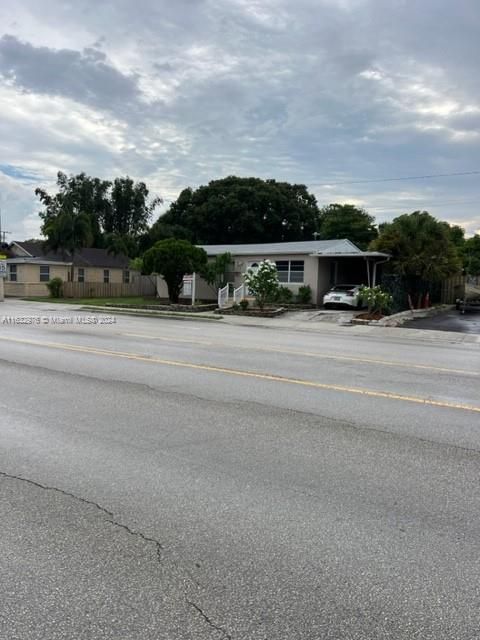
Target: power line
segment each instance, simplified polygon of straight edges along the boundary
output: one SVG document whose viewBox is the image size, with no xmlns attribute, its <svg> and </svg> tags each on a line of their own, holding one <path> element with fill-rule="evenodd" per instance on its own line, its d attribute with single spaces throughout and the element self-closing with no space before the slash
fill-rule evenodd
<svg viewBox="0 0 480 640">
<path fill-rule="evenodd" d="M 417 176 L 399 177 L 372 179 L 350 181 L 317 183 L 310 185 L 316 187 L 332 186 L 358 184 L 375 183 L 401 181 L 416 180 L 425 179 L 446 177 L 463 176 L 480 175 L 480 170 L 474 170 L 476 171 L 435 174 L 423 175 Z"/>
<path fill-rule="evenodd" d="M 389 204 L 374 205 L 370 206 L 364 205 L 358 205 L 360 206 L 364 206 L 369 209 L 414 209 L 419 207 L 423 210 L 427 209 L 430 207 L 439 207 L 457 205 L 465 205 L 478 204 L 480 198 L 476 200 L 457 200 L 434 202 L 430 202 L 427 198 L 423 204 L 418 202 L 403 205 Z"/>
</svg>

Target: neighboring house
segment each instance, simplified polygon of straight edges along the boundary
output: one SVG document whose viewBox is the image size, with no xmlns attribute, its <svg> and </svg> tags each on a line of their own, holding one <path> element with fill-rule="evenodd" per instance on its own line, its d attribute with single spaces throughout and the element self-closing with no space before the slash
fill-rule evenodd
<svg viewBox="0 0 480 640">
<path fill-rule="evenodd" d="M 364 284 L 372 286 L 378 282 L 380 269 L 379 265 L 389 260 L 388 254 L 361 250 L 346 238 L 334 240 L 324 240 L 257 244 L 221 245 L 202 245 L 210 259 L 225 252 L 232 254 L 232 270 L 227 275 L 227 281 L 237 288 L 243 283 L 243 275 L 249 267 L 256 267 L 263 259 L 268 259 L 276 263 L 280 284 L 289 288 L 296 294 L 300 286 L 309 285 L 312 291 L 312 303 L 321 304 L 324 293 L 336 284 Z M 196 294 L 198 299 L 216 299 L 217 293 L 201 281 L 197 283 Z M 164 299 L 168 296 L 164 280 L 158 277 L 157 294 Z"/>
<path fill-rule="evenodd" d="M 7 255 L 7 278 L 5 284 L 5 294 L 12 296 L 48 296 L 48 291 L 46 283 L 54 277 L 59 277 L 65 282 L 69 282 L 71 278 L 72 255 L 67 251 L 63 252 L 56 252 L 45 250 L 41 241 L 13 242 L 8 246 Z M 74 272 L 73 276 L 74 282 L 83 283 L 123 283 L 127 284 L 131 282 L 134 273 L 129 270 L 129 258 L 122 255 L 112 255 L 104 249 L 84 248 L 75 253 L 73 257 Z"/>
</svg>

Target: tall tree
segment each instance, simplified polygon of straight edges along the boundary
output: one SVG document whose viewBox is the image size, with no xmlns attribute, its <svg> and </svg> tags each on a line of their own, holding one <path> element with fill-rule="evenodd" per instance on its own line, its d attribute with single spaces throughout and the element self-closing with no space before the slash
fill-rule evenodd
<svg viewBox="0 0 480 640">
<path fill-rule="evenodd" d="M 44 224 L 63 210 L 76 215 L 81 212 L 88 218 L 90 226 L 91 244 L 96 247 L 112 248 L 115 252 L 123 244 L 129 255 L 137 254 L 138 237 L 147 230 L 149 220 L 154 210 L 161 202 L 161 198 L 148 199 L 149 192 L 144 182 L 134 182 L 130 177 L 116 178 L 113 182 L 88 176 L 84 173 L 68 176 L 60 171 L 57 175 L 57 193 L 52 195 L 40 187 L 34 191 L 45 208 L 39 214 Z"/>
<path fill-rule="evenodd" d="M 199 248 L 184 240 L 166 239 L 158 242 L 145 253 L 143 259 L 143 272 L 147 274 L 156 273 L 161 274 L 167 285 L 169 298 L 172 303 L 177 303 L 182 288 L 183 276 L 198 271 L 202 271 L 206 264 L 207 260 L 207 254 L 203 249 Z"/>
<path fill-rule="evenodd" d="M 461 253 L 466 273 L 472 276 L 480 276 L 480 235 L 475 235 L 467 239 L 466 239 L 462 248 Z"/>
<path fill-rule="evenodd" d="M 320 209 L 320 223 L 319 230 L 321 239 L 332 239 L 347 238 L 362 249 L 366 249 L 371 241 L 375 239 L 378 234 L 375 224 L 375 219 L 363 209 L 351 204 L 331 204 Z"/>
<path fill-rule="evenodd" d="M 461 264 L 457 250 L 444 223 L 439 221 L 427 212 L 423 211 L 416 211 L 411 214 L 405 214 L 396 218 L 390 223 L 385 223 L 380 226 L 380 233 L 377 239 L 372 242 L 371 247 L 376 250 L 383 251 L 392 254 L 391 265 L 395 273 L 404 277 L 411 292 L 416 294 L 422 285 L 422 281 L 431 282 L 438 282 L 459 271 Z"/>
<path fill-rule="evenodd" d="M 149 203 L 148 199 L 149 191 L 144 182 L 134 182 L 129 176 L 120 178 L 114 180 L 110 196 L 110 206 L 102 220 L 102 226 L 103 232 L 109 234 L 138 236 L 147 229 L 149 220 L 155 208 L 163 201 L 158 196 Z"/>
<path fill-rule="evenodd" d="M 189 233 L 192 241 L 198 244 L 229 244 L 255 242 L 268 242 L 311 239 L 317 230 L 318 218 L 318 209 L 315 197 L 307 192 L 306 186 L 255 178 L 243 178 L 232 176 L 209 183 L 194 190 L 189 188 L 184 190 L 161 219 L 163 225 L 175 225 Z"/>
<path fill-rule="evenodd" d="M 84 212 L 75 212 L 65 207 L 55 215 L 49 217 L 42 226 L 42 233 L 46 238 L 45 243 L 46 247 L 52 250 L 61 252 L 66 260 L 71 260 L 70 280 L 73 282 L 74 278 L 74 259 L 77 251 L 91 243 L 91 227 L 89 218 Z"/>
<path fill-rule="evenodd" d="M 38 188 L 34 191 L 44 206 L 44 210 L 39 214 L 45 224 L 51 217 L 55 217 L 60 211 L 68 211 L 75 215 L 81 212 L 87 216 L 90 226 L 91 242 L 95 247 L 103 246 L 102 233 L 102 221 L 110 208 L 109 190 L 111 186 L 111 182 L 88 176 L 84 173 L 68 176 L 62 172 L 57 173 L 57 193 L 52 196 L 43 189 Z"/>
</svg>

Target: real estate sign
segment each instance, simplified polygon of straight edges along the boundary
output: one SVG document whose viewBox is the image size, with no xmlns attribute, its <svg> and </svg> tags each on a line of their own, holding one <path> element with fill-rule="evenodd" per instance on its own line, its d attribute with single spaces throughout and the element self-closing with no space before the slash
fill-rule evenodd
<svg viewBox="0 0 480 640">
<path fill-rule="evenodd" d="M 5 278 L 7 274 L 7 267 L 6 256 L 4 255 L 0 255 L 0 276 L 1 278 Z"/>
<path fill-rule="evenodd" d="M 183 277 L 182 297 L 191 298 L 192 302 L 192 306 L 195 302 L 196 275 L 194 272 L 193 274 L 188 274 Z"/>
</svg>

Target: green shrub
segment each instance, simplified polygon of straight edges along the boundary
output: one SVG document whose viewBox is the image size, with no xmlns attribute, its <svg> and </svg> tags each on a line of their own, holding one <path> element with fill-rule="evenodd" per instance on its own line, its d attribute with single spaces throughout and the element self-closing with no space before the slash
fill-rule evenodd
<svg viewBox="0 0 480 640">
<path fill-rule="evenodd" d="M 362 286 L 360 289 L 359 296 L 362 301 L 368 305 L 368 310 L 371 314 L 376 312 L 382 314 L 384 310 L 387 314 L 390 310 L 393 302 L 393 297 L 388 292 L 384 291 L 378 285 L 374 287 L 370 287 Z"/>
<path fill-rule="evenodd" d="M 244 311 L 248 308 L 249 304 L 249 302 L 248 300 L 244 298 L 245 299 L 240 300 L 239 304 L 240 308 Z"/>
<path fill-rule="evenodd" d="M 293 293 L 289 288 L 284 286 L 280 286 L 277 291 L 275 297 L 275 302 L 282 304 L 290 304 L 293 300 Z"/>
<path fill-rule="evenodd" d="M 63 281 L 60 277 L 56 277 L 47 282 L 47 287 L 52 298 L 59 298 L 63 297 Z"/>
<path fill-rule="evenodd" d="M 300 286 L 299 288 L 297 296 L 297 301 L 301 304 L 310 304 L 312 300 L 312 291 L 310 285 Z"/>
</svg>

